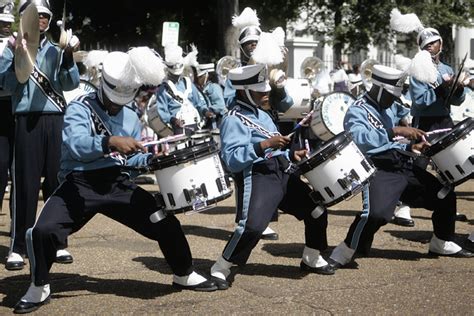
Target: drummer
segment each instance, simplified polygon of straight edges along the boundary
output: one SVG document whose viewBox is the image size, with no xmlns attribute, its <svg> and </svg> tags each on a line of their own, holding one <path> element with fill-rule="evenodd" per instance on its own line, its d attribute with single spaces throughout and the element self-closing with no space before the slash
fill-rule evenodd
<svg viewBox="0 0 474 316">
<path fill-rule="evenodd" d="M 221 291 L 230 287 L 227 279 L 232 265 L 245 265 L 252 250 L 257 244 L 277 208 L 294 216 L 305 223 L 305 245 L 300 266 L 304 271 L 322 274 L 334 274 L 333 270 L 320 253 L 327 248 L 327 212 L 316 204 L 310 197 L 311 189 L 299 177 L 291 172 L 292 161 L 298 161 L 307 154 L 305 149 L 292 152 L 284 148 L 290 143 L 290 138 L 280 134 L 269 115 L 260 108 L 267 100 L 270 89 L 266 65 L 256 64 L 237 68 L 229 71 L 228 78 L 236 91 L 236 98 L 231 110 L 221 124 L 221 155 L 228 168 L 234 173 L 237 196 L 236 206 L 242 215 L 237 227 L 228 241 L 223 251 L 211 269 L 211 276 Z"/>
<path fill-rule="evenodd" d="M 215 116 L 208 108 L 204 99 L 199 96 L 199 92 L 189 77 L 183 75 L 185 64 L 185 59 L 183 56 L 183 51 L 181 47 L 177 45 L 167 45 L 165 48 L 165 63 L 167 67 L 167 78 L 159 88 L 156 93 L 156 103 L 159 114 L 164 123 L 171 125 L 174 134 L 185 134 L 189 135 L 198 129 L 198 125 L 203 118 L 211 118 Z M 187 122 L 177 116 L 181 113 L 190 120 Z M 193 54 L 197 54 L 196 50 Z"/>
<path fill-rule="evenodd" d="M 214 63 L 209 63 L 205 64 L 200 64 L 193 67 L 194 83 L 198 89 L 198 90 L 205 101 L 209 110 L 213 112 L 215 116 L 210 118 L 203 127 L 207 129 L 215 129 L 219 127 L 223 116 L 227 113 L 227 108 L 225 105 L 222 88 L 217 81 L 217 77 L 215 72 Z"/>
<path fill-rule="evenodd" d="M 350 227 L 346 237 L 333 251 L 330 257 L 330 262 L 335 269 L 342 267 L 350 263 L 355 253 L 362 255 L 368 255 L 375 235 L 379 228 L 390 221 L 396 205 L 399 200 L 413 207 L 422 207 L 432 211 L 433 233 L 429 246 L 429 252 L 436 256 L 465 257 L 473 257 L 474 254 L 462 248 L 454 242 L 456 209 L 456 194 L 452 191 L 443 199 L 439 199 L 436 194 L 443 186 L 431 173 L 413 164 L 414 158 L 430 145 L 424 139 L 426 133 L 419 129 L 403 126 L 396 126 L 396 106 L 395 99 L 400 97 L 401 93 L 404 74 L 399 70 L 381 65 L 375 65 L 373 69 L 372 78 L 373 85 L 370 91 L 357 100 L 348 110 L 344 119 L 344 126 L 345 130 L 352 133 L 355 142 L 364 153 L 371 158 L 378 170 L 372 180 L 363 190 L 363 209 L 356 217 Z M 395 137 L 404 137 L 412 142 L 408 144 L 395 141 Z"/>
<path fill-rule="evenodd" d="M 32 282 L 27 292 L 15 306 L 14 313 L 29 313 L 49 302 L 51 296 L 49 271 L 55 259 L 57 247 L 63 243 L 70 234 L 79 230 L 98 212 L 127 226 L 149 239 L 157 241 L 166 260 L 173 272 L 173 284 L 176 288 L 202 291 L 212 291 L 217 289 L 216 285 L 194 271 L 190 248 L 178 220 L 172 215 L 164 215 L 152 195 L 131 182 L 125 166 L 134 167 L 146 166 L 151 154 L 143 153 L 144 149 L 139 142 L 140 126 L 137 115 L 130 109 L 124 106 L 134 98 L 139 86 L 130 86 L 136 83 L 138 78 L 145 84 L 158 84 L 162 78 L 142 77 L 134 71 L 148 66 L 150 74 L 160 74 L 159 69 L 152 69 L 151 64 L 162 65 L 160 60 L 155 60 L 149 56 L 157 57 L 151 52 L 147 55 L 140 55 L 144 65 L 124 52 L 112 52 L 105 57 L 100 89 L 96 92 L 77 98 L 69 104 L 64 119 L 63 140 L 60 176 L 63 182 L 45 204 L 35 225 L 27 231 L 27 246 L 30 257 Z"/>
</svg>

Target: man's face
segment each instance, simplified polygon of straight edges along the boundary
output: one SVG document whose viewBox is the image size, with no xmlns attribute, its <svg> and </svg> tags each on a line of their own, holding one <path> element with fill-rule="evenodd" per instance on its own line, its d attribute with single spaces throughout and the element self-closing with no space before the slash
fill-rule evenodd
<svg viewBox="0 0 474 316">
<path fill-rule="evenodd" d="M 50 16 L 47 14 L 43 13 L 39 13 L 39 26 L 40 32 L 43 32 L 48 28 L 49 24 Z"/>
<path fill-rule="evenodd" d="M 269 92 L 259 92 L 251 90 L 250 89 L 250 93 L 255 103 L 259 108 L 265 106 L 263 105 L 267 105 L 269 102 Z"/>
<path fill-rule="evenodd" d="M 255 49 L 257 45 L 258 41 L 254 40 L 250 41 L 249 41 L 242 44 L 242 48 L 245 54 L 250 57 Z"/>
<path fill-rule="evenodd" d="M 427 45 L 422 49 L 427 51 L 432 55 L 430 56 L 435 56 L 440 52 L 441 48 L 441 42 L 442 41 L 438 40 L 433 42 L 427 44 Z"/>
<path fill-rule="evenodd" d="M 7 37 L 11 35 L 11 29 L 12 23 L 10 22 L 0 21 L 0 36 Z"/>
</svg>

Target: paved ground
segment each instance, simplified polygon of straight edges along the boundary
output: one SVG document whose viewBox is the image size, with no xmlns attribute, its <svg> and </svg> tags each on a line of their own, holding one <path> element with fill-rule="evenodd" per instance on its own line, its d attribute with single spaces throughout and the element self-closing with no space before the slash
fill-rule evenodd
<svg viewBox="0 0 474 316">
<path fill-rule="evenodd" d="M 195 314 L 318 314 L 401 314 L 472 315 L 474 310 L 474 259 L 433 258 L 426 253 L 431 235 L 430 211 L 414 209 L 412 214 L 416 222 L 414 229 L 387 224 L 376 236 L 371 257 L 357 259 L 358 267 L 339 270 L 333 277 L 301 273 L 299 266 L 303 243 L 303 224 L 288 215 L 281 215 L 278 222 L 271 225 L 280 235 L 279 241 L 261 241 L 252 254 L 247 266 L 238 270 L 231 288 L 226 291 L 207 293 L 175 290 L 171 285 L 172 276 L 157 245 L 123 226 L 99 215 L 82 230 L 69 239 L 70 250 L 74 256 L 74 264 L 53 266 L 51 287 L 53 292 L 51 303 L 39 310 L 38 314 L 52 315 L 65 314 L 172 314 L 176 315 Z M 222 250 L 233 227 L 234 197 L 224 200 L 214 209 L 195 215 L 178 215 L 191 245 L 197 269 L 206 273 Z M 12 307 L 29 285 L 28 270 L 10 272 L 2 269 L 8 250 L 9 217 L 5 212 L 7 200 L 4 200 L 4 212 L 0 216 L 0 315 L 11 313 Z M 343 239 L 355 213 L 360 209 L 360 196 L 331 207 L 329 211 L 329 251 Z M 456 229 L 459 238 L 464 238 L 474 230 L 474 179 L 457 188 L 459 209 L 468 216 L 469 222 L 458 222 Z M 147 190 L 157 190 L 153 185 L 146 185 Z"/>
</svg>

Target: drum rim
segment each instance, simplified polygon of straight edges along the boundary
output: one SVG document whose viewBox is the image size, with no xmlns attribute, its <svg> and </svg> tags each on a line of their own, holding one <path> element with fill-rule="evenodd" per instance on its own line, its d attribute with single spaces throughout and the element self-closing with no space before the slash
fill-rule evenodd
<svg viewBox="0 0 474 316">
<path fill-rule="evenodd" d="M 454 126 L 450 132 L 444 135 L 437 140 L 433 145 L 426 149 L 427 150 L 423 153 L 427 156 L 431 157 L 450 146 L 463 137 L 469 134 L 474 128 L 474 119 L 469 117 L 468 117 Z"/>
<path fill-rule="evenodd" d="M 317 151 L 301 162 L 297 163 L 297 167 L 300 169 L 303 174 L 308 172 L 312 170 L 326 161 L 331 157 L 342 149 L 346 147 L 354 140 L 350 132 L 343 131 L 329 140 Z M 331 142 L 332 139 L 335 142 Z"/>
<path fill-rule="evenodd" d="M 153 158 L 151 163 L 148 165 L 151 171 L 161 170 L 184 163 L 198 159 L 206 156 L 212 154 L 219 152 L 219 150 L 215 142 L 209 141 L 203 143 L 195 144 L 189 147 L 173 151 L 169 155 L 163 156 L 157 156 Z"/>
</svg>

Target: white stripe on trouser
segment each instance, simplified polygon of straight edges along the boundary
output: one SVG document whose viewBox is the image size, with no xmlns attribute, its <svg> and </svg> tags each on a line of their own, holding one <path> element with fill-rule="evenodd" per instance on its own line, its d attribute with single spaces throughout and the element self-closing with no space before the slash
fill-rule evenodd
<svg viewBox="0 0 474 316">
<path fill-rule="evenodd" d="M 244 170 L 243 175 L 244 183 L 242 207 L 242 217 L 239 221 L 238 225 L 235 230 L 233 234 L 229 243 L 225 249 L 223 254 L 223 258 L 227 260 L 231 257 L 238 243 L 244 232 L 246 224 L 248 217 L 248 213 L 251 195 L 252 189 L 252 168 L 248 168 L 248 170 Z"/>
<path fill-rule="evenodd" d="M 352 237 L 351 238 L 351 243 L 350 248 L 357 250 L 357 249 L 362 232 L 368 220 L 368 218 L 370 214 L 370 203 L 369 188 L 370 184 L 369 184 L 364 187 L 362 194 L 363 200 L 363 208 L 362 213 L 360 217 L 359 223 L 357 225 Z"/>
<path fill-rule="evenodd" d="M 16 182 L 15 161 L 15 144 L 13 147 L 12 163 L 11 167 L 12 179 L 12 187 L 13 189 L 10 194 L 11 204 L 11 230 L 10 228 L 11 234 L 10 247 L 9 252 L 9 256 L 13 251 L 14 244 L 16 233 L 16 222 L 17 218 L 16 213 L 17 215 L 16 209 L 17 211 L 16 202 L 16 195 L 17 189 Z"/>
</svg>

